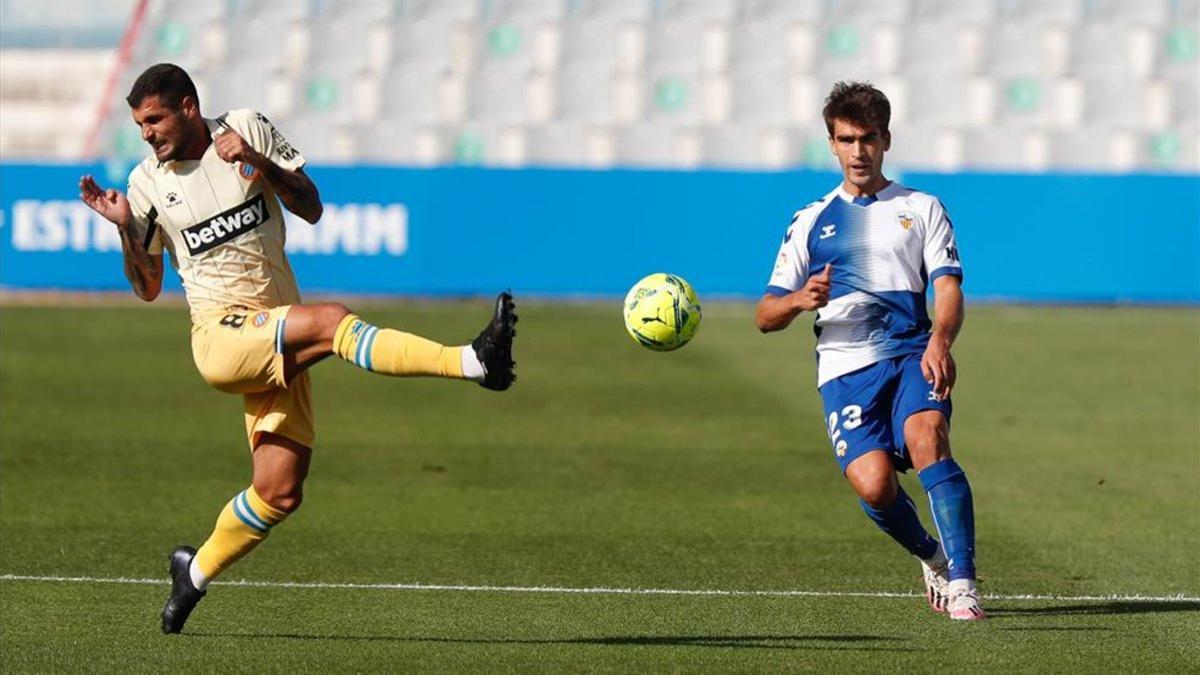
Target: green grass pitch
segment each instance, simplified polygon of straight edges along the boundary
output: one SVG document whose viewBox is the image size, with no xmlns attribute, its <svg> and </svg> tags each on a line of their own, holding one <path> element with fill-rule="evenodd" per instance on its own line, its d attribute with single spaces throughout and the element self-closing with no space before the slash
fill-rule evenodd
<svg viewBox="0 0 1200 675">
<path fill-rule="evenodd" d="M 972 307 L 956 352 L 960 367 L 952 445 L 972 480 L 978 516 L 978 562 L 990 620 L 962 626 L 930 612 L 920 598 L 881 595 L 919 592 L 918 565 L 863 518 L 831 455 L 814 386 L 811 331 L 803 320 L 783 335 L 758 335 L 749 304 L 711 304 L 695 343 L 668 355 L 640 349 L 621 329 L 618 304 L 522 304 L 516 389 L 499 395 L 463 383 L 388 379 L 331 360 L 314 369 L 319 440 L 304 507 L 222 581 L 750 591 L 799 590 L 860 593 L 846 596 L 692 595 L 214 585 L 180 636 L 162 636 L 157 625 L 166 585 L 14 579 L 18 576 L 165 579 L 166 554 L 176 543 L 201 543 L 223 503 L 249 482 L 239 399 L 208 389 L 191 363 L 186 312 L 179 307 L 3 308 L 0 331 L 0 671 L 653 671 L 1063 671 L 1198 672 L 1200 663 L 1200 436 L 1200 315 L 1193 309 Z M 367 307 L 364 317 L 449 342 L 469 340 L 488 313 L 485 303 L 415 302 Z M 1158 600 L 1081 599 L 1115 594 L 1152 596 Z"/>
</svg>

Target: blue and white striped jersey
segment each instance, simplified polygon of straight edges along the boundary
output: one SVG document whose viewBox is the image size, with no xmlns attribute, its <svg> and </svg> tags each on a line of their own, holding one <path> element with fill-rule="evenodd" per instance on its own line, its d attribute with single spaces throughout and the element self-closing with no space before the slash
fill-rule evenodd
<svg viewBox="0 0 1200 675">
<path fill-rule="evenodd" d="M 931 325 L 926 308 L 927 283 L 943 275 L 963 276 L 951 221 L 937 198 L 893 182 L 872 197 L 852 198 L 841 186 L 795 214 L 779 251 L 766 293 L 779 296 L 801 289 L 810 275 L 820 273 L 827 263 L 832 264 L 830 301 L 818 311 L 815 323 L 817 337 L 818 387 L 830 380 L 888 358 L 923 351 L 928 342 Z"/>
</svg>

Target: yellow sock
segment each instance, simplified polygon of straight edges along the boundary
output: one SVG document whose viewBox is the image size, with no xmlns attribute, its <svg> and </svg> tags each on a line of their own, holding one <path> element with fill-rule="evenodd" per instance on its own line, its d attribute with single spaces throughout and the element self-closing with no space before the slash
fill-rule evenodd
<svg viewBox="0 0 1200 675">
<path fill-rule="evenodd" d="M 265 539 L 271 528 L 286 517 L 287 513 L 272 507 L 262 500 L 252 486 L 234 497 L 221 511 L 212 534 L 197 552 L 194 561 L 195 568 L 201 573 L 207 582 L 247 553 Z"/>
<path fill-rule="evenodd" d="M 336 330 L 332 350 L 343 359 L 369 371 L 396 376 L 433 376 L 458 379 L 464 379 L 462 360 L 464 347 L 449 347 L 415 335 L 391 329 L 375 327 L 352 314 L 343 319 Z"/>
</svg>

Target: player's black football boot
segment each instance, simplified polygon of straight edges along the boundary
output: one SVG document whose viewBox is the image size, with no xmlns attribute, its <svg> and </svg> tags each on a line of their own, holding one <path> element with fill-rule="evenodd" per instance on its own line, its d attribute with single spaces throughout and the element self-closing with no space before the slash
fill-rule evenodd
<svg viewBox="0 0 1200 675">
<path fill-rule="evenodd" d="M 197 552 L 194 548 L 187 546 L 179 546 L 173 550 L 169 557 L 169 573 L 172 580 L 172 591 L 162 611 L 162 631 L 168 634 L 180 632 L 196 604 L 206 595 L 206 591 L 197 590 L 192 583 L 189 571 L 190 564 Z"/>
<path fill-rule="evenodd" d="M 516 334 L 515 325 L 518 320 L 512 295 L 508 292 L 502 292 L 497 296 L 493 316 L 487 325 L 471 345 L 477 357 L 484 367 L 486 374 L 480 385 L 490 390 L 501 391 L 508 389 L 517 378 L 514 372 L 515 364 L 512 358 L 512 344 Z"/>
</svg>

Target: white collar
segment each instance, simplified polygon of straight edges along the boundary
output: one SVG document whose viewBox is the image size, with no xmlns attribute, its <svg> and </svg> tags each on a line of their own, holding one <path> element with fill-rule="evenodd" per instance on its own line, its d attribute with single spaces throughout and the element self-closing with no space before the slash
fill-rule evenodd
<svg viewBox="0 0 1200 675">
<path fill-rule="evenodd" d="M 891 192 L 899 185 L 896 181 L 892 180 L 874 195 L 877 201 L 883 200 L 890 196 Z M 844 189 L 844 181 L 838 184 L 836 191 L 837 196 L 846 202 L 853 203 L 856 197 L 850 194 Z"/>
</svg>

